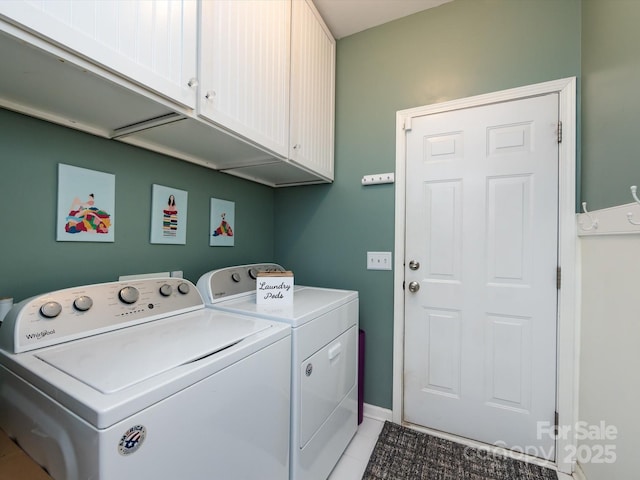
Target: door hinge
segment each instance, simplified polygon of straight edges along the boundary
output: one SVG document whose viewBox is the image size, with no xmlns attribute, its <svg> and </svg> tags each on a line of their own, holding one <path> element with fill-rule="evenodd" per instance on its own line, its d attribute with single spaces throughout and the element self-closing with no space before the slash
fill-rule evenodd
<svg viewBox="0 0 640 480">
<path fill-rule="evenodd" d="M 562 131 L 562 121 L 559 121 L 558 124 L 557 133 L 558 131 L 558 137 L 557 141 L 558 143 L 562 143 L 562 136 L 563 138 Z"/>
<path fill-rule="evenodd" d="M 559 414 L 556 410 L 554 413 L 554 431 L 556 436 L 558 435 L 559 431 Z"/>
<path fill-rule="evenodd" d="M 413 128 L 412 127 L 411 117 L 406 117 L 403 121 L 403 128 L 405 132 L 409 131 Z"/>
<path fill-rule="evenodd" d="M 557 268 L 556 283 L 557 281 L 557 289 L 560 289 L 561 287 L 561 268 L 559 265 Z"/>
</svg>

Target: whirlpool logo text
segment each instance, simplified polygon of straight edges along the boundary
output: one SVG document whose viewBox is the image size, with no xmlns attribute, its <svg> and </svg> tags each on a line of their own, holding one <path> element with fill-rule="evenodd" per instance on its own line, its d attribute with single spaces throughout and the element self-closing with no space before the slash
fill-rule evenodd
<svg viewBox="0 0 640 480">
<path fill-rule="evenodd" d="M 28 334 L 25 335 L 28 340 L 32 340 L 34 339 L 39 340 L 45 337 L 46 336 L 51 335 L 56 333 L 55 329 L 49 330 L 42 330 L 44 331 Z"/>
</svg>

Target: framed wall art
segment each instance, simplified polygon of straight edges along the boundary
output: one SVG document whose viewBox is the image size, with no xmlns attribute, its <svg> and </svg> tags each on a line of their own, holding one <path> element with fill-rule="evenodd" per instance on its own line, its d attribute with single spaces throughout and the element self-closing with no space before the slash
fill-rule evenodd
<svg viewBox="0 0 640 480">
<path fill-rule="evenodd" d="M 152 186 L 151 223 L 151 228 L 150 243 L 155 244 L 186 244 L 187 212 L 187 208 L 188 192 L 170 187 L 155 184 Z"/>
<path fill-rule="evenodd" d="M 235 203 L 230 201 L 215 198 L 211 198 L 210 213 L 210 246 L 234 246 L 235 207 Z"/>
<path fill-rule="evenodd" d="M 115 175 L 111 174 L 63 164 L 58 164 L 58 191 L 56 237 L 57 241 L 102 242 L 114 242 L 115 236 Z"/>
</svg>

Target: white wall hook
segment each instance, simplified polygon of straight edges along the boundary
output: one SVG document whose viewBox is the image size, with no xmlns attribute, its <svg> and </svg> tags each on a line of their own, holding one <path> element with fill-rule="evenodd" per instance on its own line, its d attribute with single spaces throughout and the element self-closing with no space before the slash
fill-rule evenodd
<svg viewBox="0 0 640 480">
<path fill-rule="evenodd" d="M 392 173 L 376 174 L 370 175 L 366 175 L 362 177 L 361 183 L 365 186 L 377 184 L 394 183 L 395 179 L 395 175 L 392 171 Z"/>
<path fill-rule="evenodd" d="M 634 185 L 630 187 L 630 190 L 633 198 L 636 203 L 640 205 L 640 200 L 637 195 L 637 187 L 638 186 Z M 640 225 L 640 222 L 637 222 L 633 220 L 632 221 L 633 213 L 629 212 L 627 214 L 627 218 L 629 222 L 630 223 L 634 225 Z"/>
<path fill-rule="evenodd" d="M 586 231 L 595 230 L 598 228 L 598 219 L 594 219 L 590 212 L 588 212 L 587 207 L 587 202 L 582 202 L 582 207 L 583 213 L 588 219 L 590 223 L 587 227 L 586 222 L 581 222 L 580 225 L 581 229 Z"/>
</svg>

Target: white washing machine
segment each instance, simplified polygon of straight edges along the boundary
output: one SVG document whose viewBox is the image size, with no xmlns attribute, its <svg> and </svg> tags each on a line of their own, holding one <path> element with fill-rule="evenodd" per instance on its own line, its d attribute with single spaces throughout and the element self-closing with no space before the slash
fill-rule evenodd
<svg viewBox="0 0 640 480">
<path fill-rule="evenodd" d="M 358 292 L 354 291 L 298 286 L 294 288 L 293 304 L 289 306 L 268 306 L 256 304 L 256 276 L 259 271 L 285 270 L 277 264 L 266 263 L 224 268 L 210 272 L 202 276 L 196 284 L 208 306 L 216 309 L 284 323 L 292 327 L 291 456 L 291 480 L 326 480 L 357 430 L 357 376 Z"/>
<path fill-rule="evenodd" d="M 12 308 L 0 328 L 0 427 L 57 480 L 154 478 L 160 480 L 228 480 L 285 479 L 289 477 L 290 362 L 291 338 L 289 325 L 205 308 L 196 286 L 186 280 L 161 278 L 109 283 L 66 289 L 28 299 Z"/>
</svg>

